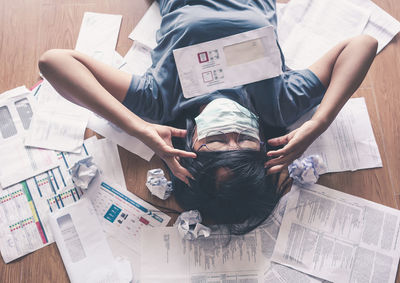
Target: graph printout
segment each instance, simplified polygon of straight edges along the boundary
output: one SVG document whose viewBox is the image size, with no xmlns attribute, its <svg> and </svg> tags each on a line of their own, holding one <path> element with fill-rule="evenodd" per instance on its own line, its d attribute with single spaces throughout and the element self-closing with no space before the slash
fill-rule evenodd
<svg viewBox="0 0 400 283">
<path fill-rule="evenodd" d="M 25 255 L 51 243 L 54 241 L 48 222 L 48 215 L 53 212 L 78 201 L 81 197 L 83 193 L 80 189 L 75 188 L 72 181 L 67 168 L 77 160 L 88 154 L 84 146 L 80 154 L 74 154 L 58 152 L 57 156 L 60 161 L 60 166 L 44 172 L 7 188 L 0 193 L 0 248 L 3 259 L 6 263 Z"/>
</svg>

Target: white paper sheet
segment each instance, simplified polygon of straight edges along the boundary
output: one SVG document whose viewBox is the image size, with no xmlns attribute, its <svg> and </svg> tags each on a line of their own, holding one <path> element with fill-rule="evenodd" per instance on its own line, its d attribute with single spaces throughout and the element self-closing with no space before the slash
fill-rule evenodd
<svg viewBox="0 0 400 283">
<path fill-rule="evenodd" d="M 292 0 L 286 5 L 284 13 L 280 19 L 278 27 L 279 42 L 285 57 L 285 61 L 286 65 L 293 69 L 300 69 L 307 68 L 323 55 L 331 48 L 342 40 L 361 34 L 367 24 L 370 13 L 368 10 L 344 0 L 331 1 L 327 0 Z"/>
<path fill-rule="evenodd" d="M 55 167 L 58 165 L 56 154 L 51 151 L 41 149 L 29 148 L 25 147 L 23 142 L 27 131 L 30 127 L 32 118 L 35 114 L 35 102 L 30 92 L 24 87 L 19 87 L 0 95 L 0 163 L 2 166 L 0 169 L 0 185 L 3 189 L 18 182 Z"/>
<path fill-rule="evenodd" d="M 312 275 L 334 282 L 394 282 L 399 261 L 400 251 L 399 246 L 400 218 L 400 211 L 315 184 L 305 189 L 296 186 L 292 187 L 291 197 L 289 197 L 279 233 L 272 260 Z"/>
<path fill-rule="evenodd" d="M 135 41 L 138 41 L 151 49 L 155 48 L 157 44 L 156 39 L 156 32 L 160 27 L 162 19 L 160 12 L 160 8 L 158 2 L 154 1 L 145 14 L 136 26 L 129 36 L 129 38 Z"/>
<path fill-rule="evenodd" d="M 106 178 L 116 183 L 120 186 L 125 190 L 127 190 L 124 176 L 120 159 L 117 145 L 111 141 L 107 139 L 100 139 L 88 144 L 85 141 L 86 148 L 89 154 L 93 157 L 93 161 L 97 166 L 100 171 L 100 175 L 98 177 L 104 176 Z"/>
<path fill-rule="evenodd" d="M 302 157 L 318 154 L 322 157 L 327 167 L 327 172 L 355 171 L 355 170 L 371 168 L 382 167 L 382 163 L 378 148 L 376 143 L 364 98 L 353 98 L 348 101 L 339 113 L 335 120 L 325 132 L 312 143 L 310 147 L 305 151 Z M 311 117 L 314 111 L 310 111 L 293 125 L 289 126 L 289 130 L 295 129 Z"/>
<path fill-rule="evenodd" d="M 83 18 L 81 27 L 75 49 L 107 64 L 113 65 L 115 53 L 115 49 L 118 38 L 122 17 L 121 15 L 116 15 L 86 12 Z"/>
<path fill-rule="evenodd" d="M 32 120 L 32 124 L 27 134 L 25 141 L 26 146 L 45 148 L 50 149 L 67 152 L 78 152 L 83 144 L 84 134 L 90 112 L 86 109 L 68 101 L 58 94 L 48 81 L 44 80 L 41 85 L 35 96 L 38 102 L 37 109 L 37 113 Z"/>
<path fill-rule="evenodd" d="M 176 227 L 147 229 L 143 231 L 142 237 L 141 272 L 141 283 L 154 282 L 160 283 L 165 282 L 237 282 L 268 283 L 272 281 L 264 281 L 270 273 L 270 259 L 272 255 L 289 194 L 287 194 L 281 200 L 269 218 L 255 230 L 243 236 L 232 236 L 219 232 L 215 229 L 210 237 L 189 241 L 182 239 Z M 309 278 L 311 277 L 296 270 L 288 270 L 293 278 Z M 290 269 L 282 265 L 281 270 Z M 290 280 L 285 282 L 290 283 L 295 282 Z M 319 282 L 310 280 L 310 283 Z"/>
<path fill-rule="evenodd" d="M 121 277 L 117 267 L 117 263 L 114 258 L 111 251 L 94 209 L 90 201 L 84 199 L 79 202 L 55 213 L 50 218 L 50 225 L 54 235 L 55 239 L 69 277 L 72 283 L 83 282 L 93 283 L 102 282 L 129 282 L 128 280 L 124 281 Z"/>
<path fill-rule="evenodd" d="M 48 217 L 51 213 L 78 201 L 81 197 L 83 192 L 73 186 L 72 180 L 67 169 L 69 164 L 73 164 L 75 159 L 88 155 L 83 146 L 80 154 L 75 154 L 59 152 L 57 156 L 60 162 L 60 166 L 40 174 L 9 187 L 0 193 L 0 247 L 3 260 L 7 263 L 29 253 L 45 246 L 54 241 L 48 222 Z"/>
<path fill-rule="evenodd" d="M 237 86 L 278 76 L 282 73 L 281 53 L 276 42 L 276 35 L 272 26 L 268 26 L 257 29 L 210 41 L 173 50 L 174 57 L 183 93 L 186 98 L 190 98 L 212 92 L 216 90 Z"/>
<path fill-rule="evenodd" d="M 39 106 L 39 109 L 33 119 L 30 129 L 27 134 L 25 141 L 26 146 L 43 148 L 78 153 L 83 142 L 85 129 L 87 124 L 87 118 L 68 113 L 66 111 L 60 112 L 57 108 L 57 104 L 49 104 Z"/>
<path fill-rule="evenodd" d="M 136 252 L 140 252 L 140 235 L 142 230 L 146 227 L 162 227 L 168 224 L 170 217 L 148 203 L 128 191 L 121 189 L 121 187 L 107 180 L 99 180 L 96 184 L 91 185 L 88 191 L 84 196 L 92 202 L 103 228 L 107 235 L 115 238 Z"/>
<path fill-rule="evenodd" d="M 143 75 L 152 64 L 151 53 L 151 49 L 140 43 L 135 41 L 132 46 L 127 53 L 124 58 L 125 64 L 119 69 L 128 73 L 138 75 Z"/>
<path fill-rule="evenodd" d="M 147 161 L 151 159 L 154 153 L 151 149 L 135 137 L 129 135 L 125 132 L 110 122 L 97 115 L 92 113 L 89 118 L 87 127 L 91 129 L 101 135 L 107 138 L 131 152 L 136 154 Z"/>
<path fill-rule="evenodd" d="M 351 0 L 353 3 L 369 10 L 371 13 L 369 20 L 366 26 L 363 31 L 363 34 L 367 34 L 370 35 L 378 40 L 378 47 L 377 54 L 393 39 L 396 34 L 400 32 L 400 22 L 394 18 L 370 0 Z"/>
</svg>

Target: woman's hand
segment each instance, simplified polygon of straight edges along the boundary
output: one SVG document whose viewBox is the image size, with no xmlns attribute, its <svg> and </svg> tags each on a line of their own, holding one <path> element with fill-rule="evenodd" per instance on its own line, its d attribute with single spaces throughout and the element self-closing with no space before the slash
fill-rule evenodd
<svg viewBox="0 0 400 283">
<path fill-rule="evenodd" d="M 304 152 L 319 135 L 324 131 L 321 123 L 311 120 L 309 120 L 301 126 L 295 130 L 283 136 L 275 138 L 268 140 L 268 144 L 272 146 L 285 146 L 278 150 L 273 151 L 269 151 L 267 154 L 268 157 L 272 157 L 272 159 L 265 163 L 265 167 L 268 168 L 267 174 L 274 174 L 279 172 L 285 168 L 289 165 L 296 159 L 300 157 Z"/>
<path fill-rule="evenodd" d="M 196 158 L 196 154 L 193 152 L 189 152 L 173 148 L 171 137 L 175 137 L 184 138 L 186 135 L 186 130 L 183 130 L 167 126 L 160 125 L 148 123 L 144 128 L 141 136 L 141 140 L 147 145 L 161 158 L 165 161 L 168 166 L 175 176 L 187 184 L 189 183 L 187 178 L 193 178 L 189 171 L 180 165 L 179 161 L 179 157 L 183 157 Z"/>
</svg>

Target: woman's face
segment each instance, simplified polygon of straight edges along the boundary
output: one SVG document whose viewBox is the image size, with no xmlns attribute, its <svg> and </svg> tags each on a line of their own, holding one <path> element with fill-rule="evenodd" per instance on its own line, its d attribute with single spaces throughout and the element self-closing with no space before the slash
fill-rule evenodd
<svg viewBox="0 0 400 283">
<path fill-rule="evenodd" d="M 208 134 L 207 137 L 201 139 L 197 139 L 197 129 L 195 129 L 193 140 L 193 151 L 221 151 L 238 150 L 242 149 L 260 151 L 260 140 L 253 137 L 249 135 L 245 132 L 237 133 L 233 132 L 229 133 L 216 132 Z"/>
</svg>

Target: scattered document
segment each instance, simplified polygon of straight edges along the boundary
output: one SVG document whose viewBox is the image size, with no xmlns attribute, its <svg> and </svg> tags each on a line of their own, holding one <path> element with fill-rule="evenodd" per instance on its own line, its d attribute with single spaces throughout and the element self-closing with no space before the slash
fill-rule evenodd
<svg viewBox="0 0 400 283">
<path fill-rule="evenodd" d="M 342 0 L 333 1 L 325 0 L 292 0 L 286 5 L 285 10 L 280 20 L 278 27 L 279 42 L 285 57 L 285 63 L 292 69 L 300 69 L 307 68 L 323 55 L 331 48 L 343 40 L 361 34 L 367 24 L 370 14 L 368 10 L 363 8 L 348 1 Z"/>
<path fill-rule="evenodd" d="M 120 186 L 125 190 L 127 190 L 124 176 L 120 159 L 117 145 L 108 139 L 99 139 L 92 143 L 88 144 L 85 142 L 86 149 L 87 149 L 89 154 L 93 157 L 93 161 L 97 166 L 100 171 L 101 176 L 105 177 L 110 180 L 112 180 Z"/>
<path fill-rule="evenodd" d="M 50 224 L 56 242 L 69 277 L 72 283 L 81 282 L 95 283 L 100 282 L 128 282 L 131 280 L 123 280 L 117 267 L 118 263 L 113 256 L 93 207 L 90 201 L 84 199 L 79 202 L 55 213 L 50 218 Z"/>
<path fill-rule="evenodd" d="M 184 97 L 189 98 L 209 93 L 218 90 L 246 84 L 278 76 L 282 73 L 282 67 L 281 54 L 276 41 L 276 35 L 272 26 L 268 26 L 257 29 L 210 41 L 173 50 L 174 57 Z"/>
<path fill-rule="evenodd" d="M 48 217 L 51 213 L 78 201 L 82 196 L 83 192 L 74 186 L 67 168 L 74 163 L 76 158 L 82 158 L 83 155 L 87 156 L 87 151 L 83 148 L 80 154 L 65 153 L 61 152 L 57 153 L 57 157 L 60 162 L 60 166 L 34 176 L 7 188 L 0 193 L 0 248 L 3 260 L 7 263 L 29 253 L 45 246 L 53 242 L 53 237 L 48 222 Z"/>
<path fill-rule="evenodd" d="M 274 249 L 289 194 L 283 197 L 269 218 L 255 230 L 241 236 L 236 236 L 227 234 L 215 227 L 209 237 L 189 241 L 182 239 L 176 227 L 145 229 L 142 234 L 141 271 L 141 283 L 154 282 L 248 282 L 256 283 L 269 282 L 264 280 L 270 277 L 271 269 L 270 259 Z M 282 265 L 281 269 L 291 274 L 292 279 L 300 278 L 307 279 L 312 277 Z M 312 283 L 321 281 L 297 281 L 288 279 L 280 282 L 290 283 L 307 282 Z"/>
<path fill-rule="evenodd" d="M 71 152 L 79 152 L 82 144 L 87 123 L 87 119 L 63 111 L 63 112 L 58 111 L 57 106 L 48 103 L 45 107 L 41 104 L 40 109 L 33 118 L 31 127 L 25 140 L 25 144 L 26 146 L 43 148 Z"/>
<path fill-rule="evenodd" d="M 119 69 L 128 73 L 138 75 L 143 75 L 152 64 L 151 52 L 150 48 L 144 45 L 139 42 L 135 41 L 132 46 L 127 53 L 124 58 L 125 64 Z"/>
<path fill-rule="evenodd" d="M 24 87 L 20 87 L 4 93 L 0 97 L 0 164 L 4 164 L 0 169 L 0 187 L 5 188 L 9 186 L 45 171 L 58 166 L 56 155 L 53 151 L 32 148 L 24 146 L 24 138 L 31 124 L 32 118 L 35 112 L 35 102 L 29 90 Z"/>
<path fill-rule="evenodd" d="M 162 19 L 160 12 L 160 8 L 158 2 L 154 1 L 145 14 L 136 26 L 129 36 L 129 38 L 135 41 L 138 41 L 145 45 L 151 49 L 155 48 L 157 44 L 156 39 L 156 32 L 160 27 Z"/>
<path fill-rule="evenodd" d="M 348 101 L 339 113 L 336 118 L 327 130 L 311 144 L 309 148 L 303 153 L 302 158 L 312 155 L 318 155 L 322 157 L 327 168 L 326 173 L 331 172 L 352 171 L 370 168 L 382 167 L 382 163 L 379 151 L 375 139 L 369 117 L 365 99 L 361 98 L 353 98 Z M 290 126 L 288 130 L 293 130 L 300 126 L 313 115 L 314 111 L 311 111 L 301 118 L 295 124 Z"/>
<path fill-rule="evenodd" d="M 140 235 L 142 230 L 146 227 L 162 227 L 168 224 L 170 217 L 130 192 L 122 189 L 117 185 L 103 179 L 96 184 L 92 185 L 85 195 L 92 203 L 101 222 L 103 229 L 107 235 L 117 239 L 136 252 L 140 252 Z"/>
<path fill-rule="evenodd" d="M 363 29 L 363 34 L 367 34 L 373 37 L 378 40 L 378 53 L 394 38 L 396 34 L 400 32 L 400 22 L 394 18 L 370 0 L 351 0 L 351 2 L 364 8 L 368 9 L 371 13 L 369 20 L 364 30 Z"/>
<path fill-rule="evenodd" d="M 312 64 L 336 44 L 347 38 L 362 34 L 367 34 L 372 36 L 378 40 L 378 53 L 389 43 L 400 30 L 400 22 L 395 19 L 371 1 L 369 0 L 334 1 L 322 0 L 292 0 L 278 13 L 278 31 L 279 41 L 288 66 L 293 69 L 300 69 L 309 67 Z"/>
<path fill-rule="evenodd" d="M 305 189 L 293 185 L 287 204 L 273 255 L 272 260 L 298 270 L 332 282 L 395 282 L 400 253 L 399 243 L 400 221 L 400 211 L 315 184 Z"/>
<path fill-rule="evenodd" d="M 89 111 L 67 100 L 60 95 L 56 91 L 46 79 L 41 84 L 40 88 L 35 96 L 38 102 L 36 114 L 33 119 L 25 140 L 25 145 L 27 146 L 43 148 L 66 152 L 79 152 L 83 142 L 85 129 L 88 121 Z"/>
<path fill-rule="evenodd" d="M 130 135 L 110 122 L 97 115 L 93 113 L 90 115 L 87 127 L 91 129 L 97 133 L 107 138 L 131 152 L 136 154 L 148 162 L 154 154 L 154 153 L 151 149 L 135 137 Z"/>
<path fill-rule="evenodd" d="M 115 53 L 115 48 L 117 43 L 122 17 L 121 15 L 102 14 L 100 13 L 85 12 L 76 45 L 75 50 L 79 51 L 110 65 L 113 65 Z"/>
</svg>

